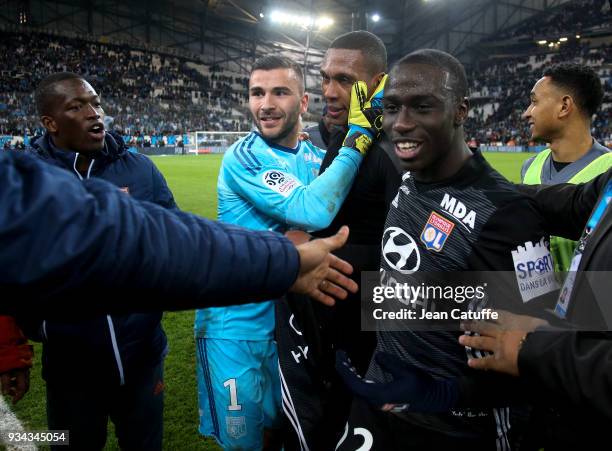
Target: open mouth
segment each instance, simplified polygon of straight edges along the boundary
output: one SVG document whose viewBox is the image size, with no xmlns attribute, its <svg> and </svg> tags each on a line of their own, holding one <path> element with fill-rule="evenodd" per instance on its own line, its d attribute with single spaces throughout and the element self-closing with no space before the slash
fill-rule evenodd
<svg viewBox="0 0 612 451">
<path fill-rule="evenodd" d="M 264 117 L 260 117 L 260 122 L 264 128 L 271 128 L 277 126 L 280 122 L 282 118 L 283 117 L 279 117 L 268 116 Z"/>
<path fill-rule="evenodd" d="M 98 123 L 93 125 L 93 126 L 89 128 L 88 132 L 91 137 L 96 140 L 103 140 L 104 138 L 105 131 L 104 126 L 103 124 Z"/>
<path fill-rule="evenodd" d="M 402 159 L 410 159 L 415 158 L 418 154 L 422 146 L 422 142 L 412 141 L 399 141 L 395 143 L 395 151 L 397 156 Z"/>
<path fill-rule="evenodd" d="M 335 119 L 341 116 L 345 110 L 344 108 L 340 108 L 328 105 L 327 114 L 330 117 Z"/>
</svg>

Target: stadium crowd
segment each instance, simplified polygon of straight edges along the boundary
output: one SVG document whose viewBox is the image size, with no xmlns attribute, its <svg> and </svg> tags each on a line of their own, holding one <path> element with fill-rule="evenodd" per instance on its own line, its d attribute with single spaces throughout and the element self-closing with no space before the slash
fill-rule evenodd
<svg viewBox="0 0 612 451">
<path fill-rule="evenodd" d="M 611 5 L 609 0 L 581 0 L 577 1 L 568 2 L 562 5 L 553 13 L 547 12 L 541 15 L 537 15 L 529 20 L 523 21 L 517 26 L 500 35 L 500 38 L 515 38 L 525 36 L 529 36 L 533 38 L 544 36 L 557 35 L 565 33 L 575 34 L 594 27 L 610 27 L 610 21 L 608 20 L 611 10 Z"/>
<path fill-rule="evenodd" d="M 35 135 L 43 132 L 35 113 L 32 93 L 40 80 L 51 73 L 62 71 L 81 73 L 99 87 L 107 114 L 112 118 L 115 129 L 127 135 L 179 134 L 185 131 L 204 130 L 231 131 L 248 129 L 243 104 L 247 97 L 245 78 L 220 72 L 214 67 L 207 72 L 200 71 L 195 62 L 173 56 L 134 50 L 123 46 L 90 42 L 73 38 L 33 33 L 14 33 L 0 32 L 0 65 L 5 68 L 0 84 L 0 135 Z"/>
<path fill-rule="evenodd" d="M 26 137 L 40 135 L 43 131 L 35 112 L 32 93 L 37 83 L 49 73 L 67 70 L 82 74 L 99 87 L 108 121 L 114 129 L 126 136 L 126 141 L 138 147 L 167 143 L 170 137 L 197 130 L 224 131 L 247 131 L 251 125 L 245 108 L 247 77 L 225 72 L 219 67 L 205 67 L 183 58 L 151 52 L 134 50 L 125 46 L 92 42 L 66 37 L 33 33 L 18 33 L 2 31 L 0 63 L 5 69 L 0 84 L 0 135 Z M 494 58 L 479 62 L 470 75 L 470 91 L 473 109 L 466 127 L 467 137 L 472 145 L 484 144 L 501 145 L 530 145 L 528 125 L 520 117 L 527 103 L 530 86 L 546 67 L 561 61 L 572 61 L 593 66 L 598 70 L 606 89 L 612 87 L 612 76 L 605 64 L 612 60 L 612 45 L 594 49 L 577 40 L 571 40 L 552 53 L 547 51 L 508 58 Z M 581 23 L 581 29 L 602 23 L 610 13 L 608 3 L 601 0 L 586 0 L 578 4 L 565 5 L 545 20 L 545 24 L 554 24 L 557 30 L 547 30 L 546 25 L 535 27 L 540 34 L 561 32 L 566 24 Z M 605 143 L 612 141 L 612 100 L 608 93 L 602 108 L 593 122 L 593 136 Z M 526 24 L 507 33 L 509 37 L 522 35 Z M 13 147 L 24 147 L 20 140 L 13 141 Z M 4 140 L 3 148 L 11 147 L 9 140 Z M 550 17 L 563 17 L 563 21 L 553 21 Z M 578 23 L 575 16 L 579 11 L 582 15 Z M 155 140 L 145 140 L 144 136 L 152 136 Z M 589 3 L 588 9 L 581 3 Z"/>
</svg>

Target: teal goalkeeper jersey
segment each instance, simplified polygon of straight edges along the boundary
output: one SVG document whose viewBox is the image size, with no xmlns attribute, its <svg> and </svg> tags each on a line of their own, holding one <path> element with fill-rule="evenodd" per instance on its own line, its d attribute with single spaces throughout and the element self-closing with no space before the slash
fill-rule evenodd
<svg viewBox="0 0 612 451">
<path fill-rule="evenodd" d="M 252 132 L 231 146 L 223 158 L 218 180 L 218 220 L 256 230 L 270 230 L 282 233 L 289 229 L 299 229 L 307 231 L 319 230 L 328 226 L 334 218 L 347 195 L 363 157 L 353 149 L 343 148 L 330 166 L 321 176 L 317 176 L 325 152 L 306 141 L 301 142 L 293 149 L 266 142 L 258 132 Z M 274 304 L 270 301 L 236 306 L 201 309 L 196 311 L 195 332 L 198 337 L 244 340 L 269 340 L 273 338 L 274 328 Z"/>
</svg>

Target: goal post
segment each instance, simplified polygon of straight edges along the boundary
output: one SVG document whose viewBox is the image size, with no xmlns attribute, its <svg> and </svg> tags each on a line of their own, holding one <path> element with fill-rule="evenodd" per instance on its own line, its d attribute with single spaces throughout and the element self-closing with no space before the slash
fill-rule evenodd
<svg viewBox="0 0 612 451">
<path fill-rule="evenodd" d="M 203 131 L 196 131 L 187 133 L 187 143 L 185 143 L 185 148 L 187 153 L 196 155 L 207 154 L 214 154 L 223 153 L 236 141 L 249 134 L 249 131 L 237 132 Z"/>
</svg>

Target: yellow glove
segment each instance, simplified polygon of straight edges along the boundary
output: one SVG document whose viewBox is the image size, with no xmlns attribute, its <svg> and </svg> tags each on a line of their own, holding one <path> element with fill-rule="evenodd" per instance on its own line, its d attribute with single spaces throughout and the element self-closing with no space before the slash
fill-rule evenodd
<svg viewBox="0 0 612 451">
<path fill-rule="evenodd" d="M 354 83 L 351 91 L 351 96 L 348 120 L 349 130 L 342 145 L 354 149 L 365 155 L 371 146 L 374 139 L 378 138 L 382 129 L 382 100 L 384 93 L 384 88 L 388 75 L 385 74 L 382 78 L 371 97 L 368 100 L 366 83 L 362 81 L 358 81 Z"/>
</svg>

